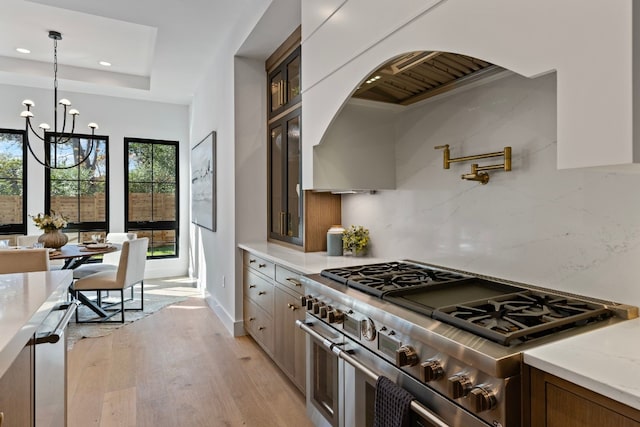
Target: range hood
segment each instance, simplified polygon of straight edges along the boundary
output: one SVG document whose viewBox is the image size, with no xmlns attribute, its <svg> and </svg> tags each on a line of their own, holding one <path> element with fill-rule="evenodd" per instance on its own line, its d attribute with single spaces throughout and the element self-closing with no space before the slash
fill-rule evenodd
<svg viewBox="0 0 640 427">
<path fill-rule="evenodd" d="M 450 91 L 492 81 L 494 76 L 504 75 L 507 71 L 503 68 L 482 60 L 469 56 L 446 52 L 418 51 L 395 57 L 368 75 L 334 119 L 324 136 L 323 143 L 313 148 L 313 181 L 315 190 L 345 193 L 355 189 L 360 193 L 364 189 L 387 190 L 396 188 L 395 174 L 394 131 L 395 116 L 407 106 Z"/>
<path fill-rule="evenodd" d="M 454 53 L 434 51 L 420 51 L 407 54 L 389 61 L 370 74 L 357 89 L 352 96 L 360 99 L 397 104 L 406 106 L 494 75 L 505 70 L 498 66 L 474 57 Z"/>
</svg>

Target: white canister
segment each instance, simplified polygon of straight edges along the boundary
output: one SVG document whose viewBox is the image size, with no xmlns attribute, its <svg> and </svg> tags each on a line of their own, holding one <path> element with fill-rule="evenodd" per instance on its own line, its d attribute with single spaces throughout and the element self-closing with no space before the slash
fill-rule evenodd
<svg viewBox="0 0 640 427">
<path fill-rule="evenodd" d="M 343 234 L 345 230 L 341 225 L 332 225 L 327 233 L 327 256 L 343 256 L 343 245 L 342 240 Z"/>
</svg>

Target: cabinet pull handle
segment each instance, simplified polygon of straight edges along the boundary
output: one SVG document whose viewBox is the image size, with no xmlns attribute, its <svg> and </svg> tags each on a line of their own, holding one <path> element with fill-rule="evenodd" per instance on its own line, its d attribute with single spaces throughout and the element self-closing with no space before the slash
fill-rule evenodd
<svg viewBox="0 0 640 427">
<path fill-rule="evenodd" d="M 285 234 L 286 221 L 285 218 L 285 212 L 280 212 L 280 235 L 284 236 Z"/>
<path fill-rule="evenodd" d="M 294 278 L 286 278 L 285 280 L 289 282 L 298 287 L 302 286 L 301 282 L 297 280 Z"/>
<path fill-rule="evenodd" d="M 251 264 L 256 262 L 256 259 L 250 259 L 249 262 Z"/>
<path fill-rule="evenodd" d="M 255 320 L 255 317 L 249 317 L 248 321 L 249 320 L 251 322 Z"/>
<path fill-rule="evenodd" d="M 258 268 L 265 268 L 266 266 L 266 264 L 260 264 L 259 263 Z"/>
<path fill-rule="evenodd" d="M 291 311 L 294 311 L 298 309 L 299 307 L 296 306 L 292 304 L 291 303 L 290 307 L 289 307 Z"/>
<path fill-rule="evenodd" d="M 249 288 L 256 288 L 256 285 L 252 285 L 254 284 L 250 285 L 249 284 Z"/>
<path fill-rule="evenodd" d="M 262 326 L 257 329 L 260 331 L 261 331 L 267 328 L 264 327 Z"/>
<path fill-rule="evenodd" d="M 266 293 L 266 291 L 260 291 L 259 290 L 258 295 L 265 295 Z"/>
</svg>

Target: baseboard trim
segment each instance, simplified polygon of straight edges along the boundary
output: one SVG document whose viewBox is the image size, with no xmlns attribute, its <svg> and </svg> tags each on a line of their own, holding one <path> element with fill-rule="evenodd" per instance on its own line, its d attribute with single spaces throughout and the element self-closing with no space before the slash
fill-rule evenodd
<svg viewBox="0 0 640 427">
<path fill-rule="evenodd" d="M 243 320 L 236 321 L 232 319 L 226 311 L 217 301 L 211 294 L 207 293 L 205 300 L 207 304 L 215 314 L 216 314 L 223 324 L 225 328 L 232 336 L 236 337 L 246 335 L 244 324 Z"/>
</svg>

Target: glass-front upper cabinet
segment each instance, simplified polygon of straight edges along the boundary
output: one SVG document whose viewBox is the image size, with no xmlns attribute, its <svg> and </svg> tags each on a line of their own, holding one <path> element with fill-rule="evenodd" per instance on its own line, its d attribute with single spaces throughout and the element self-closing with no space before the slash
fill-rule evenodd
<svg viewBox="0 0 640 427">
<path fill-rule="evenodd" d="M 270 203 L 269 214 L 269 237 L 302 246 L 303 220 L 303 201 L 301 187 L 301 109 L 299 108 L 270 124 L 269 129 L 270 134 L 269 143 L 269 199 Z"/>
<path fill-rule="evenodd" d="M 300 47 L 298 47 L 275 69 L 269 75 L 269 117 L 271 118 L 283 112 L 300 101 L 301 89 L 300 68 L 301 70 L 300 53 Z"/>
</svg>

